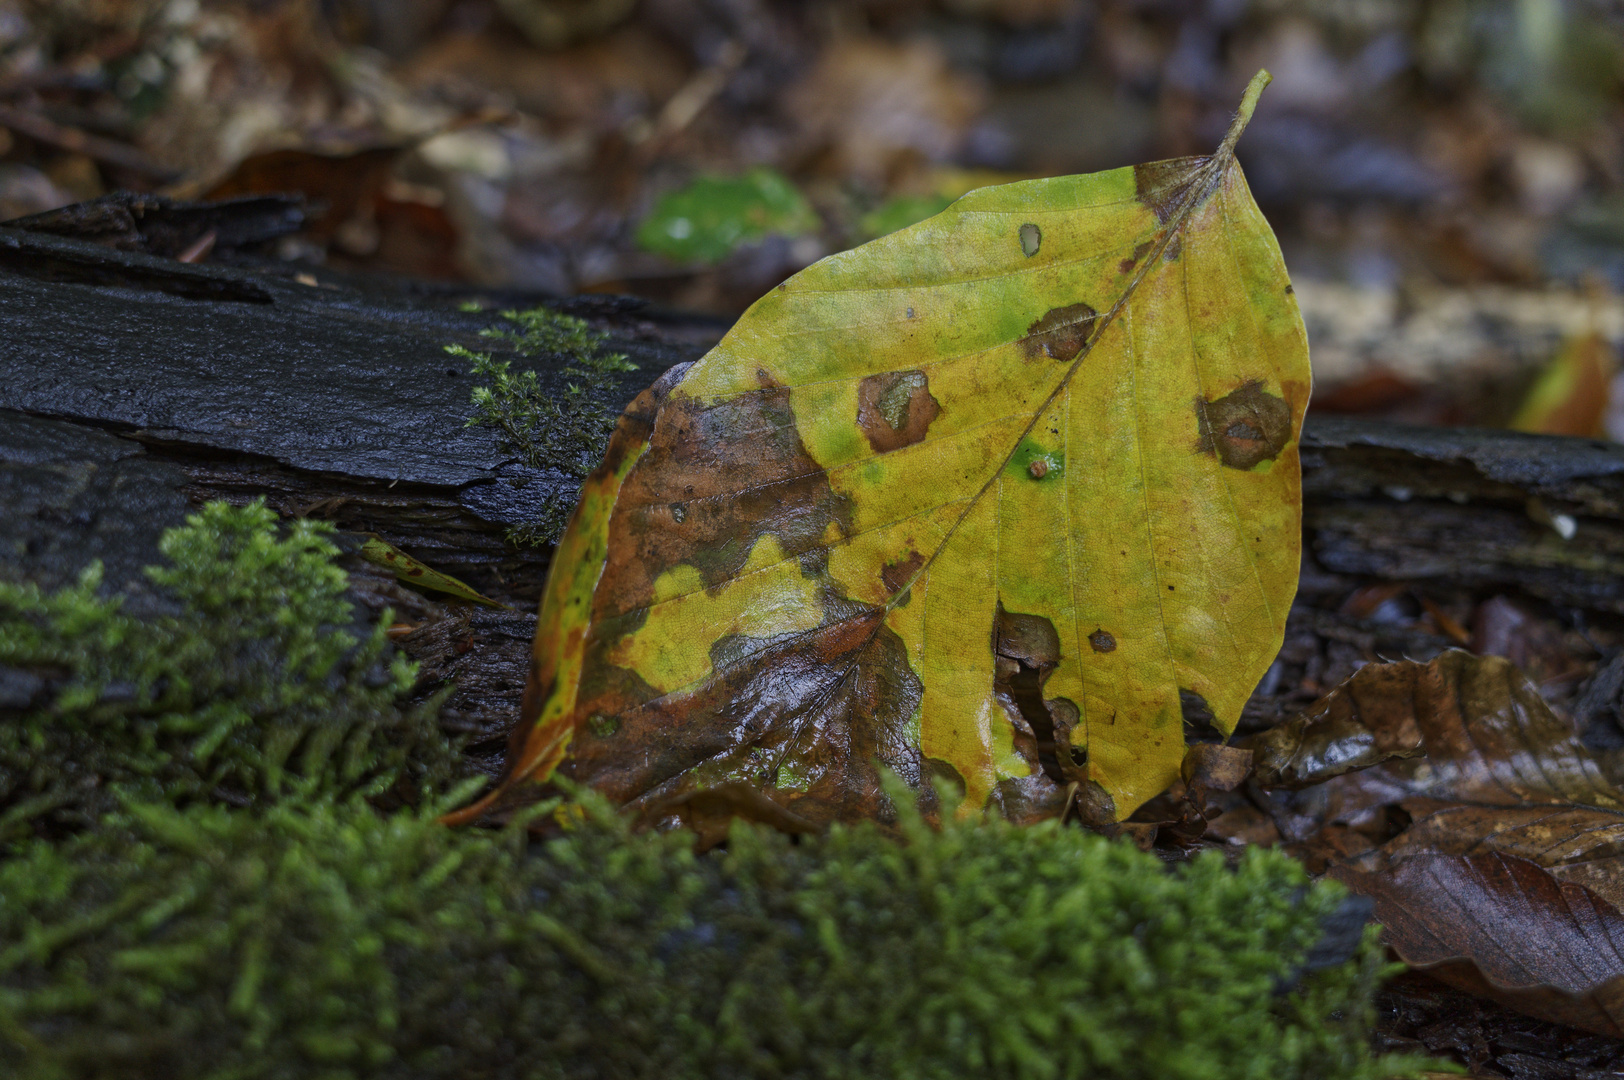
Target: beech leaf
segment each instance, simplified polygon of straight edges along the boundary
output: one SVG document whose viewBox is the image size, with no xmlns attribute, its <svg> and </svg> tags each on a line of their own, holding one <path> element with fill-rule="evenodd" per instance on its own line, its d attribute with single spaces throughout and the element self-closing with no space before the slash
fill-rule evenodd
<svg viewBox="0 0 1624 1080">
<path fill-rule="evenodd" d="M 1059 814 L 1070 797 L 1120 819 L 1179 777 L 1187 702 L 1228 732 L 1278 649 L 1299 566 L 1300 484 L 1297 440 L 1310 380 L 1304 329 L 1277 243 L 1234 159 L 1234 146 L 1269 78 L 1260 71 L 1217 153 L 1088 175 L 1021 182 L 973 191 L 930 219 L 809 267 L 759 300 L 705 358 L 669 373 L 627 409 L 557 551 L 544 594 L 522 724 L 502 787 L 455 819 L 468 819 L 516 786 L 560 771 L 642 810 L 692 790 L 744 782 L 812 822 L 889 816 L 879 769 L 896 771 L 932 807 L 934 778 L 961 788 L 968 808 L 994 807 L 1017 821 Z"/>
</svg>

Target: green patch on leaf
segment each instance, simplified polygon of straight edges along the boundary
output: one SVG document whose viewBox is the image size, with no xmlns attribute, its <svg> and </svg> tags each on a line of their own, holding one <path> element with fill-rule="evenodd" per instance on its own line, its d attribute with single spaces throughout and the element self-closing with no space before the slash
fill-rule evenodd
<svg viewBox="0 0 1624 1080">
<path fill-rule="evenodd" d="M 1011 457 L 1005 471 L 1013 477 L 1057 482 L 1064 469 L 1064 452 L 1059 446 L 1046 446 L 1028 436 L 1022 440 Z"/>
<path fill-rule="evenodd" d="M 787 179 L 772 169 L 758 168 L 736 177 L 700 177 L 686 186 L 663 196 L 637 229 L 636 240 L 640 248 L 683 263 L 716 263 L 740 247 L 772 234 L 799 236 L 818 230 L 821 220 L 799 190 Z"/>
</svg>

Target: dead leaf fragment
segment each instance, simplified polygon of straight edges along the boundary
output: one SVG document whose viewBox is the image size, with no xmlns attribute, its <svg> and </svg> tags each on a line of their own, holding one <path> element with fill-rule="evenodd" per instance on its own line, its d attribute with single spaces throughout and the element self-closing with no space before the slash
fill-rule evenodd
<svg viewBox="0 0 1624 1080">
<path fill-rule="evenodd" d="M 1582 886 L 1558 881 L 1544 868 L 1528 860 L 1491 852 L 1477 855 L 1421 855 L 1389 863 L 1371 859 L 1372 871 L 1357 864 L 1333 868 L 1331 876 L 1376 901 L 1376 918 L 1385 928 L 1385 939 L 1405 961 L 1459 988 L 1490 997 L 1535 1016 L 1616 1037 L 1624 1037 L 1624 959 L 1618 944 L 1624 941 L 1624 918 L 1617 908 Z"/>
<path fill-rule="evenodd" d="M 422 588 L 444 593 L 463 600 L 498 608 L 506 606 L 481 594 L 458 579 L 435 570 L 377 537 L 371 537 L 362 545 L 361 554 L 367 560 L 392 571 L 400 581 Z"/>
<path fill-rule="evenodd" d="M 1258 782 L 1263 788 L 1300 788 L 1393 759 L 1425 757 L 1425 766 L 1406 785 L 1410 793 L 1497 805 L 1565 801 L 1624 810 L 1624 799 L 1612 789 L 1570 725 L 1555 714 L 1517 668 L 1501 657 L 1480 657 L 1450 649 L 1425 665 L 1411 661 L 1368 665 L 1321 700 L 1307 713 L 1258 736 L 1252 743 Z"/>
</svg>

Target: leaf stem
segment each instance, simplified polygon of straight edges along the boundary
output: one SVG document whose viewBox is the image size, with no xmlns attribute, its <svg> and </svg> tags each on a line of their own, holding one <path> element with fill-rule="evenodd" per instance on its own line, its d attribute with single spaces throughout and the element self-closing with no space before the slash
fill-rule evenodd
<svg viewBox="0 0 1624 1080">
<path fill-rule="evenodd" d="M 1233 155 L 1235 146 L 1250 121 L 1263 89 L 1272 82 L 1273 76 L 1265 69 L 1261 69 L 1250 81 L 1244 93 L 1242 100 L 1223 140 L 1214 156 L 1215 160 L 1226 160 Z"/>
</svg>

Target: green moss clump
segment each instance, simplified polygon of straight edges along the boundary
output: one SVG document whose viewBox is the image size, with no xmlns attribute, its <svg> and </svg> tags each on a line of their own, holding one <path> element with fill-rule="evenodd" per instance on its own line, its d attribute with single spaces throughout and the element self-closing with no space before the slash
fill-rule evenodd
<svg viewBox="0 0 1624 1080">
<path fill-rule="evenodd" d="M 613 375 L 637 369 L 625 355 L 603 350 L 608 335 L 591 330 L 586 321 L 542 307 L 523 311 L 510 310 L 500 313 L 512 326 L 486 328 L 480 335 L 506 344 L 522 358 L 545 354 L 563 356 L 567 381 L 563 396 L 545 394 L 534 369 L 513 373 L 510 360 L 496 360 L 491 354 L 476 352 L 459 345 L 446 346 L 446 352 L 471 362 L 470 375 L 487 382 L 474 388 L 468 426 L 489 426 L 498 430 L 503 447 L 535 469 L 557 469 L 575 480 L 583 480 L 602 455 L 618 413 L 605 403 L 617 386 Z M 507 539 L 520 546 L 552 543 L 562 531 L 574 506 L 572 500 L 555 500 L 545 507 L 540 520 L 510 531 Z"/>
<path fill-rule="evenodd" d="M 99 830 L 54 847 L 40 842 L 0 867 L 0 1069 L 20 1080 L 97 1080 L 143 1076 L 206 1080 L 553 1078 L 1118 1078 L 1122 1080 L 1379 1080 L 1416 1063 L 1372 1060 L 1364 1036 L 1372 986 L 1383 967 L 1372 939 L 1358 962 L 1310 976 L 1301 990 L 1279 993 L 1341 895 L 1336 885 L 1306 886 L 1302 868 L 1279 853 L 1250 851 L 1232 871 L 1214 854 L 1168 873 L 1152 856 L 1074 829 L 959 821 L 936 831 L 904 813 L 904 845 L 866 825 L 801 844 L 740 824 L 726 854 L 693 856 L 683 835 L 632 836 L 596 803 L 560 839 L 528 845 L 522 831 L 449 830 L 412 811 L 383 817 L 355 800 L 241 810 L 137 806 Z"/>
<path fill-rule="evenodd" d="M 278 531 L 275 515 L 258 502 L 242 508 L 215 502 L 164 535 L 159 546 L 168 563 L 146 573 L 179 614 L 144 621 L 125 614 L 120 597 L 99 597 L 100 567 L 92 564 L 75 586 L 47 595 L 34 586 L 0 583 L 0 663 L 34 688 L 27 706 L 0 711 L 0 846 L 39 830 L 56 832 L 87 827 L 120 804 L 120 795 L 174 803 L 210 798 L 245 805 L 296 795 L 393 790 L 407 800 L 449 782 L 458 761 L 428 706 L 404 711 L 395 704 L 415 679 L 415 666 L 389 649 L 382 620 L 363 641 L 348 630 L 354 618 L 327 524 L 298 520 Z"/>
<path fill-rule="evenodd" d="M 1298 977 L 1341 891 L 1277 852 L 1250 850 L 1232 867 L 1214 853 L 1169 871 L 1154 857 L 1077 829 L 958 819 L 948 805 L 940 832 L 927 826 L 896 784 L 897 828 L 841 827 L 804 842 L 738 824 L 726 852 L 696 857 L 685 835 L 635 835 L 599 798 L 550 809 L 563 837 L 540 842 L 518 822 L 503 832 L 440 827 L 430 804 L 457 805 L 455 756 L 426 711 L 402 712 L 394 703 L 413 678 L 410 664 L 389 658 L 381 628 L 359 637 L 324 525 L 296 521 L 281 529 L 265 507 L 212 504 L 162 540 L 167 564 L 148 573 L 180 614 L 142 621 L 97 593 L 97 571 L 58 594 L 0 585 L 0 669 L 42 680 L 28 707 L 0 717 L 0 1074 L 20 1080 L 308 1080 L 865 1079 L 1381 1080 L 1419 1063 L 1372 1059 L 1364 1035 L 1382 962 L 1373 938 L 1355 962 Z"/>
</svg>

